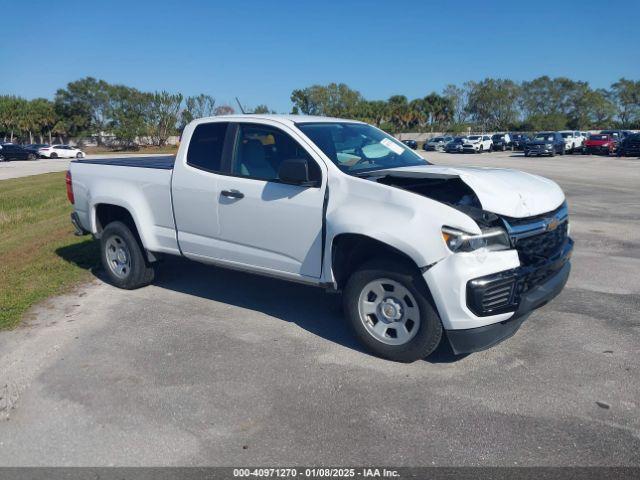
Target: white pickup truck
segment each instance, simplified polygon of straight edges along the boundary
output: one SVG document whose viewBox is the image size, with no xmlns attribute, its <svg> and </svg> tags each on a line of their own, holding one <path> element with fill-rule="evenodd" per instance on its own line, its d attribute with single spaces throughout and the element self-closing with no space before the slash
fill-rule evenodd
<svg viewBox="0 0 640 480">
<path fill-rule="evenodd" d="M 75 208 L 71 218 L 78 234 L 90 233 L 100 241 L 103 266 L 112 284 L 130 290 L 153 282 L 155 267 L 163 255 L 180 255 L 197 261 L 319 286 L 343 295 L 345 315 L 357 338 L 373 353 L 392 360 L 410 362 L 430 355 L 445 336 L 456 354 L 483 350 L 514 334 L 531 311 L 558 295 L 568 279 L 573 242 L 568 235 L 568 215 L 564 194 L 556 183 L 538 176 L 506 169 L 445 167 L 433 165 L 385 132 L 361 122 L 308 116 L 246 115 L 197 119 L 186 126 L 176 158 L 74 160 L 67 175 L 67 193 Z"/>
</svg>

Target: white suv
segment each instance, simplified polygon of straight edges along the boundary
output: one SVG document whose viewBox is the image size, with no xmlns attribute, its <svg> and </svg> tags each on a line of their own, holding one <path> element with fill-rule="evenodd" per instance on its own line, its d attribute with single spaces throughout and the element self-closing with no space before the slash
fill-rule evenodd
<svg viewBox="0 0 640 480">
<path fill-rule="evenodd" d="M 491 151 L 493 147 L 491 135 L 486 134 L 482 135 L 471 135 L 466 138 L 462 146 L 464 152 L 481 153 L 485 151 Z"/>
<path fill-rule="evenodd" d="M 572 131 L 567 130 L 558 132 L 562 135 L 565 143 L 565 149 L 567 153 L 572 153 L 576 150 L 582 149 L 585 139 L 582 135 L 580 131 Z"/>
</svg>

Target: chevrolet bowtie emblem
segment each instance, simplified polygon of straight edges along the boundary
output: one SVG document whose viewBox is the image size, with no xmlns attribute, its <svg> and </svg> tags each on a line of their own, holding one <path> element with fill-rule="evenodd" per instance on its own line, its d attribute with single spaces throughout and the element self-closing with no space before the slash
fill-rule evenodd
<svg viewBox="0 0 640 480">
<path fill-rule="evenodd" d="M 547 222 L 547 231 L 551 231 L 556 229 L 558 227 L 559 223 L 558 219 L 557 218 L 553 218 Z"/>
</svg>

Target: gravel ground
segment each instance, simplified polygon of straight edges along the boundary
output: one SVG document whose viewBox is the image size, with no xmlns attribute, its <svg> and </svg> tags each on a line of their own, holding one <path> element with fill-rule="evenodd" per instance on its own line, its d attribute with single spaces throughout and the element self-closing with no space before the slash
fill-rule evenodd
<svg viewBox="0 0 640 480">
<path fill-rule="evenodd" d="M 397 465 L 640 465 L 640 318 L 640 160 L 578 156 L 530 159 L 508 152 L 479 155 L 428 154 L 434 163 L 512 167 L 548 176 L 564 187 L 570 207 L 575 250 L 572 275 L 564 292 L 554 301 L 533 314 L 513 338 L 485 352 L 454 358 L 444 347 L 426 360 L 407 365 L 388 362 L 363 353 L 342 323 L 338 297 L 313 288 L 195 264 L 177 259 L 167 261 L 154 285 L 137 291 L 116 290 L 98 278 L 69 295 L 49 300 L 32 311 L 22 328 L 0 334 L 0 415 L 0 465 Z"/>
</svg>

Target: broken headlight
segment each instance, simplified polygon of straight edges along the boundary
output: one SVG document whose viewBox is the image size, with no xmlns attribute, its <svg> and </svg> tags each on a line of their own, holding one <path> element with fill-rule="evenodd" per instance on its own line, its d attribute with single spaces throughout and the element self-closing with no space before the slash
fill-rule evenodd
<svg viewBox="0 0 640 480">
<path fill-rule="evenodd" d="M 449 227 L 442 227 L 442 236 L 449 249 L 453 252 L 468 252 L 477 250 L 483 248 L 494 251 L 497 250 L 506 250 L 511 248 L 510 240 L 506 231 L 501 228 L 494 228 L 483 230 L 481 234 L 474 234 L 468 233 Z"/>
</svg>

